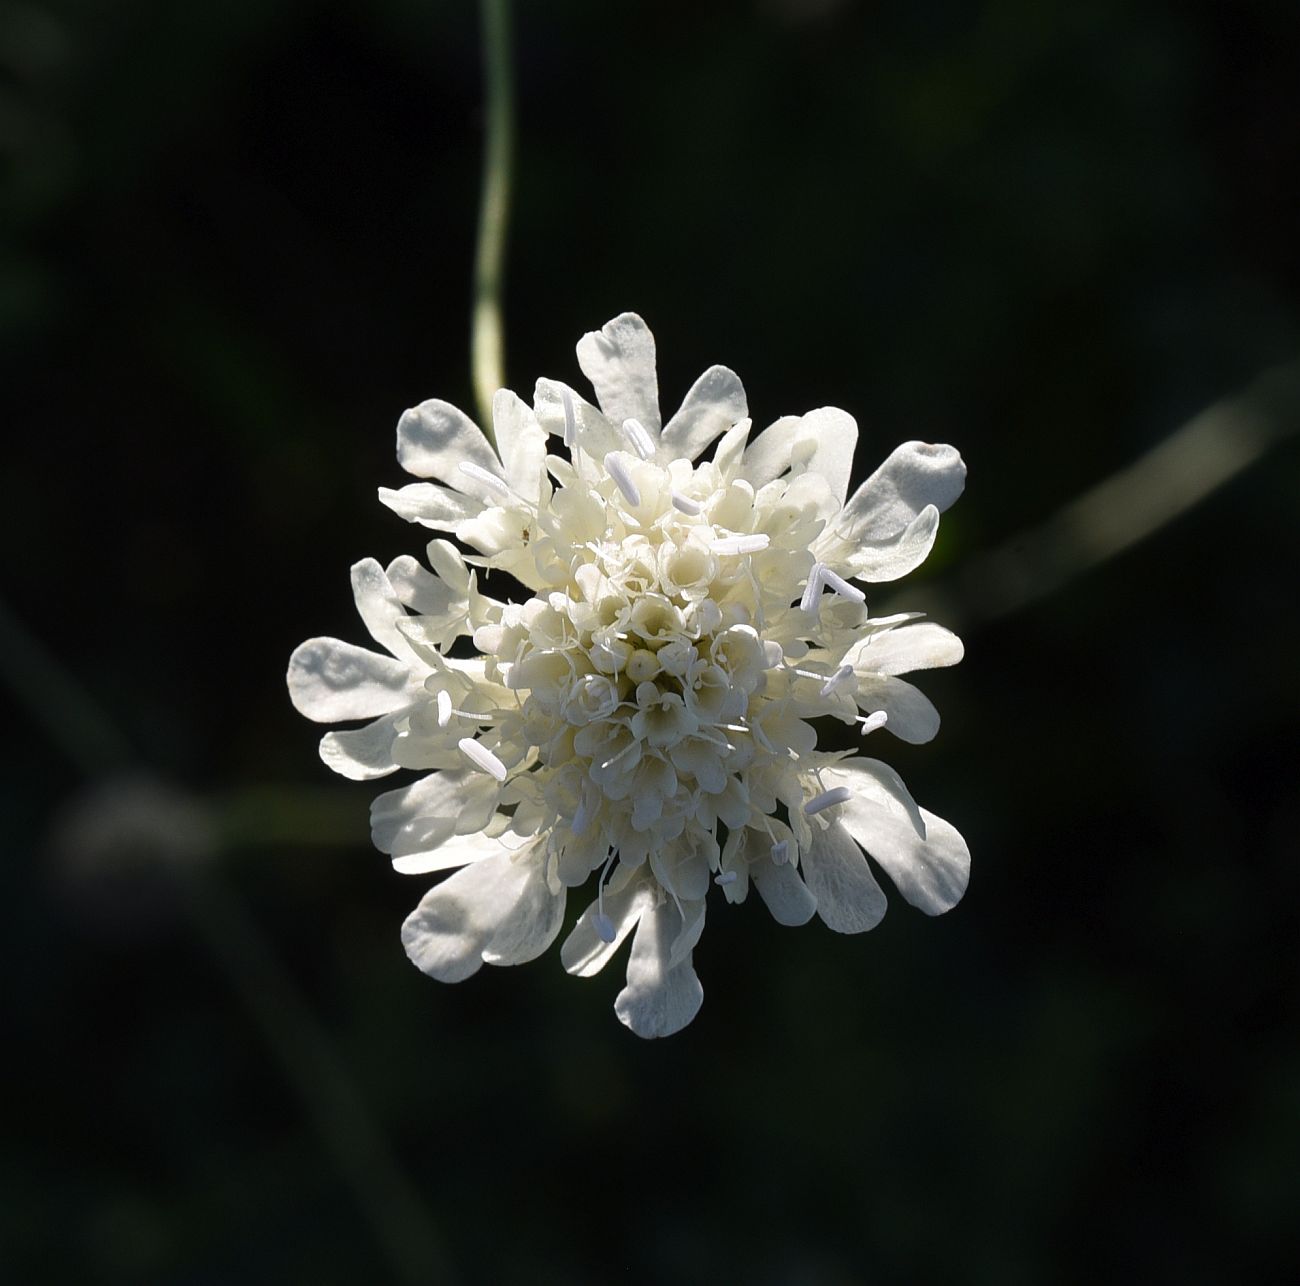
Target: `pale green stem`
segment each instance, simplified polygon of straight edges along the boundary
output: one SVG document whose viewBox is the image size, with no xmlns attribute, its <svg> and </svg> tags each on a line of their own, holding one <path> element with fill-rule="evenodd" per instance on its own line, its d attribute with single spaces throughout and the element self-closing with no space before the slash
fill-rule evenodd
<svg viewBox="0 0 1300 1286">
<path fill-rule="evenodd" d="M 951 582 L 909 596 L 908 607 L 919 607 L 952 626 L 997 619 L 1056 592 L 1079 575 L 1130 548 L 1186 512 L 1265 455 L 1277 443 L 1300 430 L 1300 361 L 1266 371 L 1241 393 L 1211 405 L 1130 464 L 1065 505 L 1043 524 L 1014 536 L 990 552 L 969 561 Z"/>
<path fill-rule="evenodd" d="M 451 1270 L 416 1191 L 408 1181 L 329 1036 L 236 894 L 210 875 L 194 873 L 189 904 L 196 924 L 281 1070 L 296 1091 L 315 1130 L 356 1199 L 397 1280 L 409 1286 L 453 1283 Z"/>
<path fill-rule="evenodd" d="M 189 895 L 185 901 L 203 940 L 214 954 L 282 1072 L 297 1093 L 325 1149 L 352 1190 L 396 1279 L 411 1286 L 452 1281 L 447 1261 L 418 1193 L 407 1179 L 325 1029 L 236 894 L 215 871 L 201 866 L 172 874 L 185 881 Z M 0 676 L 49 737 L 88 777 L 102 781 L 121 776 L 137 760 L 128 741 L 71 672 L 0 601 Z M 319 843 L 355 835 L 337 811 L 309 792 L 264 788 L 237 791 L 216 804 L 218 834 L 225 848 L 241 842 L 271 843 L 308 837 Z"/>
<path fill-rule="evenodd" d="M 135 758 L 129 745 L 102 708 L 12 611 L 0 600 L 0 664 L 11 693 L 52 742 L 87 776 L 126 772 Z"/>
<path fill-rule="evenodd" d="M 481 0 L 485 94 L 485 148 L 474 279 L 471 333 L 471 372 L 480 425 L 493 443 L 492 403 L 495 392 L 505 386 L 503 324 L 504 263 L 509 214 L 514 133 L 509 0 Z"/>
</svg>

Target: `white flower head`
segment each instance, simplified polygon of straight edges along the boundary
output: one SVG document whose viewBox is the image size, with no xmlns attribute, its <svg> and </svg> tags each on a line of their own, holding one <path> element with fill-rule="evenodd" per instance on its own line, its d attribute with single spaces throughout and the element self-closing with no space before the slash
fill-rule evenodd
<svg viewBox="0 0 1300 1286">
<path fill-rule="evenodd" d="M 296 708 L 319 722 L 371 721 L 322 738 L 320 755 L 335 772 L 360 780 L 411 768 L 425 775 L 374 800 L 373 841 L 404 874 L 460 869 L 430 890 L 402 928 L 407 955 L 435 979 L 459 982 L 487 964 L 518 964 L 542 954 L 561 930 L 567 891 L 595 881 L 595 892 L 560 950 L 567 971 L 592 976 L 634 935 L 617 1017 L 640 1036 L 664 1036 L 685 1027 L 699 1010 L 703 993 L 691 961 L 712 883 L 726 903 L 744 902 L 752 885 L 779 923 L 800 925 L 816 914 L 836 932 L 859 933 L 879 923 L 886 904 L 864 849 L 914 906 L 936 915 L 957 903 L 967 884 L 970 852 L 954 827 L 917 806 L 898 775 L 878 759 L 818 749 L 818 719 L 925 743 L 939 728 L 935 707 L 900 675 L 961 660 L 962 644 L 951 632 L 909 614 L 871 618 L 860 583 L 894 581 L 924 561 L 934 541 L 940 515 L 962 492 L 966 467 L 953 447 L 912 442 L 899 446 L 851 497 L 847 492 L 858 427 L 834 407 L 779 419 L 752 439 L 744 389 L 733 371 L 714 365 L 699 378 L 667 425 L 660 422 L 653 336 L 639 316 L 624 313 L 579 342 L 576 355 L 600 409 L 563 384 L 540 379 L 532 408 L 504 389 L 492 408 L 496 448 L 462 411 L 434 399 L 404 413 L 398 424 L 398 460 L 422 481 L 379 496 L 407 520 L 455 536 L 428 544 L 429 571 L 411 557 L 353 567 L 355 601 L 367 629 L 389 656 L 323 637 L 305 642 L 291 658 L 287 683 Z M 532 596 L 508 603 L 482 591 L 506 572 Z M 452 646 L 467 635 L 480 655 L 464 660 Z"/>
</svg>

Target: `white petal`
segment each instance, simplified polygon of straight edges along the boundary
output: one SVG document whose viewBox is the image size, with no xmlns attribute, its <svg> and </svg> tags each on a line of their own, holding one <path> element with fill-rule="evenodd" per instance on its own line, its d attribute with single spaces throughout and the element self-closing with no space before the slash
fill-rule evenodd
<svg viewBox="0 0 1300 1286">
<path fill-rule="evenodd" d="M 705 922 L 706 908 L 706 901 L 703 897 L 695 901 L 684 901 L 682 907 L 684 918 L 683 926 L 672 943 L 669 960 L 669 969 L 674 968 L 687 961 L 701 938 Z"/>
<path fill-rule="evenodd" d="M 845 411 L 831 406 L 814 410 L 804 415 L 792 446 L 791 463 L 796 470 L 801 466 L 825 477 L 838 503 L 842 504 L 847 496 L 858 432 L 856 420 Z"/>
<path fill-rule="evenodd" d="M 421 689 L 408 666 L 400 661 L 333 638 L 315 638 L 302 643 L 291 656 L 287 676 L 291 701 L 300 713 L 317 722 L 338 722 L 359 719 L 369 719 L 406 708 Z"/>
<path fill-rule="evenodd" d="M 378 795 L 371 805 L 371 824 L 372 840 L 376 848 L 395 857 L 430 853 L 454 834 L 467 834 L 481 830 L 490 818 L 500 794 L 498 784 L 487 775 L 469 770 L 434 772 L 403 788 Z"/>
<path fill-rule="evenodd" d="M 425 874 L 462 866 L 510 851 L 499 839 L 492 839 L 480 831 L 469 834 L 450 836 L 435 849 L 392 858 L 392 868 L 399 874 Z"/>
<path fill-rule="evenodd" d="M 959 637 L 934 622 L 917 622 L 871 635 L 846 653 L 844 663 L 852 665 L 857 672 L 896 675 L 926 669 L 950 666 L 958 663 L 964 655 L 964 647 Z"/>
<path fill-rule="evenodd" d="M 370 780 L 387 775 L 397 770 L 398 766 L 392 756 L 392 746 L 397 734 L 395 725 L 401 713 L 394 713 L 382 717 L 358 729 L 328 732 L 322 739 L 319 748 L 321 759 L 334 771 L 351 780 Z"/>
<path fill-rule="evenodd" d="M 883 543 L 861 542 L 853 546 L 831 534 L 819 540 L 814 546 L 814 553 L 832 562 L 842 562 L 851 576 L 870 582 L 880 583 L 896 580 L 906 575 L 924 562 L 933 547 L 939 527 L 939 511 L 932 504 L 924 509 L 901 534 Z"/>
<path fill-rule="evenodd" d="M 969 879 L 970 854 L 963 838 L 949 823 L 923 809 L 921 813 L 926 829 L 926 838 L 922 841 L 909 823 L 883 808 L 867 806 L 855 814 L 845 816 L 844 825 L 887 873 L 907 901 L 931 916 L 950 910 L 962 897 Z"/>
<path fill-rule="evenodd" d="M 397 426 L 397 455 L 402 467 L 417 477 L 438 479 L 455 490 L 478 498 L 490 504 L 499 502 L 499 497 L 492 487 L 460 469 L 461 463 L 468 462 L 499 478 L 502 474 L 501 464 L 484 434 L 464 412 L 441 400 L 432 399 L 404 412 Z"/>
<path fill-rule="evenodd" d="M 793 443 L 802 418 L 798 416 L 784 416 L 772 423 L 747 445 L 741 462 L 740 475 L 757 490 L 789 470 Z"/>
<path fill-rule="evenodd" d="M 471 520 L 482 513 L 483 503 L 477 499 L 432 483 L 413 483 L 396 490 L 378 488 L 379 501 L 405 519 L 432 529 L 454 531 L 460 523 Z"/>
<path fill-rule="evenodd" d="M 594 460 L 597 471 L 605 455 L 611 451 L 627 449 L 627 440 L 619 425 L 613 424 L 592 404 L 570 389 L 569 400 L 575 414 L 575 441 L 579 451 L 579 464 L 585 459 L 588 468 Z M 543 378 L 536 382 L 534 398 L 534 412 L 544 432 L 561 437 L 565 420 L 561 391 L 568 387 L 561 383 Z"/>
<path fill-rule="evenodd" d="M 409 555 L 402 555 L 392 561 L 387 569 L 387 576 L 398 599 L 405 605 L 421 615 L 441 616 L 457 605 L 463 610 L 466 598 L 463 594 L 421 566 L 417 560 Z M 433 542 L 440 545 L 446 542 Z"/>
<path fill-rule="evenodd" d="M 801 858 L 804 879 L 815 898 L 818 915 L 829 928 L 839 933 L 860 933 L 874 928 L 884 916 L 887 901 L 858 846 L 839 822 L 833 822 L 826 830 L 814 827 L 812 842 Z"/>
<path fill-rule="evenodd" d="M 691 388 L 678 411 L 664 428 L 661 443 L 662 455 L 668 460 L 680 458 L 694 461 L 717 437 L 748 416 L 746 395 L 739 377 L 725 366 L 713 366 L 703 373 Z"/>
<path fill-rule="evenodd" d="M 628 965 L 627 984 L 615 1000 L 617 1017 L 639 1037 L 652 1038 L 673 1034 L 689 1024 L 701 1007 L 703 993 L 689 956 L 674 967 L 669 967 L 673 943 L 683 929 L 682 917 L 670 901 L 646 911 L 638 925 Z"/>
<path fill-rule="evenodd" d="M 922 812 L 896 771 L 881 761 L 863 757 L 852 757 L 821 771 L 827 786 L 848 788 L 851 797 L 839 806 L 839 818 L 847 825 L 857 809 L 883 807 L 909 824 L 924 838 L 924 824 Z"/>
<path fill-rule="evenodd" d="M 528 870 L 529 876 L 506 916 L 499 920 L 492 938 L 481 953 L 485 963 L 501 966 L 511 966 L 526 963 L 543 954 L 555 940 L 563 924 L 567 893 L 565 888 L 553 893 L 546 880 L 539 847 L 536 858 L 530 854 L 518 855 L 511 859 L 516 868 L 523 866 Z"/>
<path fill-rule="evenodd" d="M 594 387 L 602 412 L 618 426 L 629 418 L 636 418 L 657 442 L 661 423 L 658 402 L 658 390 L 653 336 L 641 318 L 635 314 L 623 313 L 611 320 L 598 332 L 588 332 L 579 342 L 576 350 L 580 368 Z"/>
<path fill-rule="evenodd" d="M 940 727 L 940 716 L 933 704 L 919 689 L 899 678 L 870 674 L 858 675 L 856 698 L 861 710 L 874 712 L 881 709 L 888 715 L 886 729 L 901 740 L 913 744 L 922 744 L 933 739 Z"/>
<path fill-rule="evenodd" d="M 474 974 L 484 962 L 509 965 L 537 957 L 552 942 L 562 922 L 564 895 L 554 896 L 548 890 L 540 861 L 527 854 L 518 860 L 503 852 L 466 867 L 431 890 L 403 925 L 402 940 L 409 958 L 423 971 L 443 982 L 458 982 Z"/>
<path fill-rule="evenodd" d="M 783 925 L 796 926 L 806 923 L 816 913 L 817 901 L 797 872 L 792 862 L 786 861 L 777 866 L 768 856 L 757 858 L 749 868 L 749 874 L 774 920 Z"/>
<path fill-rule="evenodd" d="M 351 583 L 357 610 L 372 638 L 396 657 L 409 663 L 415 655 L 397 627 L 398 621 L 407 619 L 407 615 L 385 571 L 374 558 L 365 558 L 351 567 Z"/>
<path fill-rule="evenodd" d="M 855 543 L 889 541 L 907 528 L 926 506 L 934 505 L 941 513 L 953 504 L 964 488 L 966 470 L 960 455 L 952 446 L 913 442 L 901 444 L 850 498 L 836 527 L 839 533 Z"/>
<path fill-rule="evenodd" d="M 747 417 L 735 425 L 724 434 L 714 454 L 713 461 L 724 483 L 729 483 L 734 477 L 741 464 L 752 423 Z"/>
<path fill-rule="evenodd" d="M 545 468 L 545 434 L 532 411 L 518 396 L 509 390 L 502 389 L 495 394 L 493 404 L 493 420 L 495 436 L 507 480 L 518 495 L 534 503 L 538 501 Z"/>
<path fill-rule="evenodd" d="M 614 928 L 614 937 L 606 943 L 596 929 L 595 921 L 599 910 L 599 901 L 593 901 L 580 917 L 561 948 L 561 960 L 565 969 L 572 975 L 584 977 L 593 976 L 601 970 L 647 910 L 653 906 L 656 896 L 652 885 L 645 881 L 637 881 L 614 893 L 606 892 L 604 899 L 604 913 Z"/>
</svg>

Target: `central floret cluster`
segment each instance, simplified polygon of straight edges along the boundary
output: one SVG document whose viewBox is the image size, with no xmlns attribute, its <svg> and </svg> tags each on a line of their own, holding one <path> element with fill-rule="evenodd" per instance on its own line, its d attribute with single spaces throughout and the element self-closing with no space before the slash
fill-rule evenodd
<svg viewBox="0 0 1300 1286">
<path fill-rule="evenodd" d="M 432 400 L 406 413 L 398 428 L 399 459 L 425 481 L 380 497 L 405 518 L 450 532 L 475 555 L 442 538 L 427 546 L 432 575 L 410 558 L 353 568 L 359 611 L 392 660 L 322 638 L 296 651 L 288 679 L 298 707 L 316 719 L 374 718 L 364 729 L 327 734 L 321 752 L 332 768 L 358 778 L 412 767 L 429 775 L 374 802 L 374 839 L 402 871 L 466 868 L 428 893 L 403 931 L 409 955 L 431 975 L 454 982 L 487 963 L 518 963 L 543 951 L 561 927 L 566 893 L 597 875 L 595 895 L 561 953 L 571 973 L 594 974 L 634 928 L 638 931 L 617 1013 L 640 1035 L 666 1035 L 691 1019 L 703 996 L 691 965 L 711 880 L 735 903 L 754 885 L 778 921 L 799 924 L 816 912 L 833 929 L 855 933 L 878 923 L 885 901 L 860 849 L 867 848 L 910 901 L 933 913 L 949 908 L 964 890 L 969 856 L 956 830 L 917 807 L 896 773 L 879 761 L 819 749 L 815 720 L 829 717 L 866 734 L 883 727 L 910 741 L 927 741 L 938 728 L 933 706 L 898 674 L 961 659 L 959 640 L 910 614 L 872 619 L 857 580 L 893 580 L 925 559 L 940 513 L 960 493 L 965 469 L 953 448 L 905 443 L 849 498 L 846 489 L 858 429 L 849 415 L 830 408 L 776 421 L 753 441 L 740 381 L 722 366 L 706 371 L 668 425 L 660 427 L 652 341 L 641 320 L 627 313 L 579 344 L 579 359 L 598 392 L 600 411 L 563 385 L 540 380 L 533 409 L 505 390 L 493 404 L 496 448 L 454 407 Z M 526 602 L 497 601 L 479 590 L 479 573 L 507 572 L 527 589 Z M 457 659 L 451 645 L 470 634 L 479 658 Z M 547 454 L 547 436 L 560 439 L 566 454 Z"/>
<path fill-rule="evenodd" d="M 789 828 L 774 817 L 780 802 L 795 810 L 822 791 L 814 778 L 816 734 L 805 720 L 824 714 L 865 722 L 853 699 L 857 681 L 839 657 L 859 638 L 864 594 L 840 582 L 846 598 L 823 614 L 818 594 L 800 602 L 815 566 L 809 546 L 817 528 L 815 491 L 834 504 L 817 474 L 792 497 L 783 479 L 757 491 L 744 479 L 725 480 L 712 462 L 694 468 L 680 459 L 665 469 L 631 454 L 610 453 L 601 482 L 570 497 L 563 487 L 537 521 L 544 540 L 577 540 L 564 587 L 503 610 L 500 622 L 476 629 L 475 644 L 491 658 L 486 675 L 522 697 L 518 711 L 502 719 L 495 757 L 505 770 L 518 766 L 535 747 L 541 772 L 516 775 L 503 797 L 516 806 L 511 829 L 523 834 L 549 833 L 548 856 L 559 883 L 575 887 L 617 857 L 625 874 L 647 861 L 660 885 L 677 900 L 699 900 L 723 862 L 719 821 L 741 842 L 740 828 L 754 826 L 780 854 L 790 852 Z M 634 443 L 642 437 L 635 422 L 627 427 Z M 809 659 L 809 637 L 821 650 Z"/>
</svg>

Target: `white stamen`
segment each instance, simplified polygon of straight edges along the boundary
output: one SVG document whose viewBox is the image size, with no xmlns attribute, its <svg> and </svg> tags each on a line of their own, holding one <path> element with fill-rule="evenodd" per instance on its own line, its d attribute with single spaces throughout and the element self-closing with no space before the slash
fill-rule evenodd
<svg viewBox="0 0 1300 1286">
<path fill-rule="evenodd" d="M 878 710 L 860 720 L 862 724 L 861 734 L 864 735 L 884 726 L 887 722 L 887 712 L 883 710 Z"/>
<path fill-rule="evenodd" d="M 470 461 L 461 461 L 458 466 L 462 472 L 478 481 L 495 493 L 504 498 L 510 498 L 512 494 L 507 484 L 491 472 Z"/>
<path fill-rule="evenodd" d="M 634 506 L 640 506 L 641 498 L 639 491 L 626 467 L 615 452 L 609 452 L 604 458 L 604 465 L 607 472 L 629 503 Z"/>
<path fill-rule="evenodd" d="M 593 918 L 593 926 L 600 939 L 607 944 L 613 943 L 616 936 L 615 926 L 609 917 L 602 912 L 598 911 Z"/>
<path fill-rule="evenodd" d="M 788 857 L 789 843 L 787 840 L 782 840 L 771 845 L 770 855 L 774 864 L 781 865 L 785 863 Z"/>
<path fill-rule="evenodd" d="M 724 538 L 711 542 L 710 548 L 713 553 L 721 555 L 745 555 L 760 552 L 768 548 L 770 541 L 769 535 L 762 533 L 747 535 L 741 535 Z"/>
<path fill-rule="evenodd" d="M 738 878 L 738 873 L 733 870 L 718 874 L 715 878 L 715 883 L 720 886 L 725 886 L 736 882 Z"/>
<path fill-rule="evenodd" d="M 820 600 L 823 586 L 823 574 L 826 569 L 823 563 L 815 563 L 809 574 L 807 584 L 800 602 L 801 611 L 810 612 L 815 610 Z"/>
<path fill-rule="evenodd" d="M 640 421 L 634 418 L 624 420 L 622 427 L 633 448 L 642 460 L 649 460 L 655 455 L 655 444 L 649 434 Z"/>
<path fill-rule="evenodd" d="M 439 727 L 447 727 L 453 712 L 452 702 L 449 693 L 445 690 L 439 690 L 436 697 L 437 707 L 437 717 Z"/>
<path fill-rule="evenodd" d="M 842 786 L 825 791 L 806 802 L 804 806 L 805 814 L 811 816 L 831 807 L 847 801 L 851 796 L 851 791 L 847 788 Z"/>
<path fill-rule="evenodd" d="M 474 765 L 500 782 L 506 779 L 507 769 L 498 757 L 475 740 L 467 737 L 459 740 L 458 747 Z"/>
<path fill-rule="evenodd" d="M 622 750 L 609 759 L 603 762 L 600 766 L 602 771 L 606 770 L 619 760 L 630 753 L 638 747 L 639 743 L 634 740 Z"/>
<path fill-rule="evenodd" d="M 675 490 L 670 492 L 672 505 L 681 512 L 691 516 L 699 515 L 703 506 L 698 502 L 683 495 Z"/>
<path fill-rule="evenodd" d="M 823 566 L 821 575 L 825 586 L 841 596 L 860 603 L 865 601 L 865 593 L 857 587 L 849 583 L 828 567 Z"/>
<path fill-rule="evenodd" d="M 826 681 L 820 691 L 820 696 L 824 698 L 840 692 L 846 685 L 846 681 L 854 675 L 853 667 L 849 665 L 843 665 Z"/>
<path fill-rule="evenodd" d="M 566 386 L 561 386 L 560 393 L 564 416 L 564 422 L 563 441 L 566 447 L 572 447 L 576 439 L 576 417 L 571 392 Z"/>
</svg>

